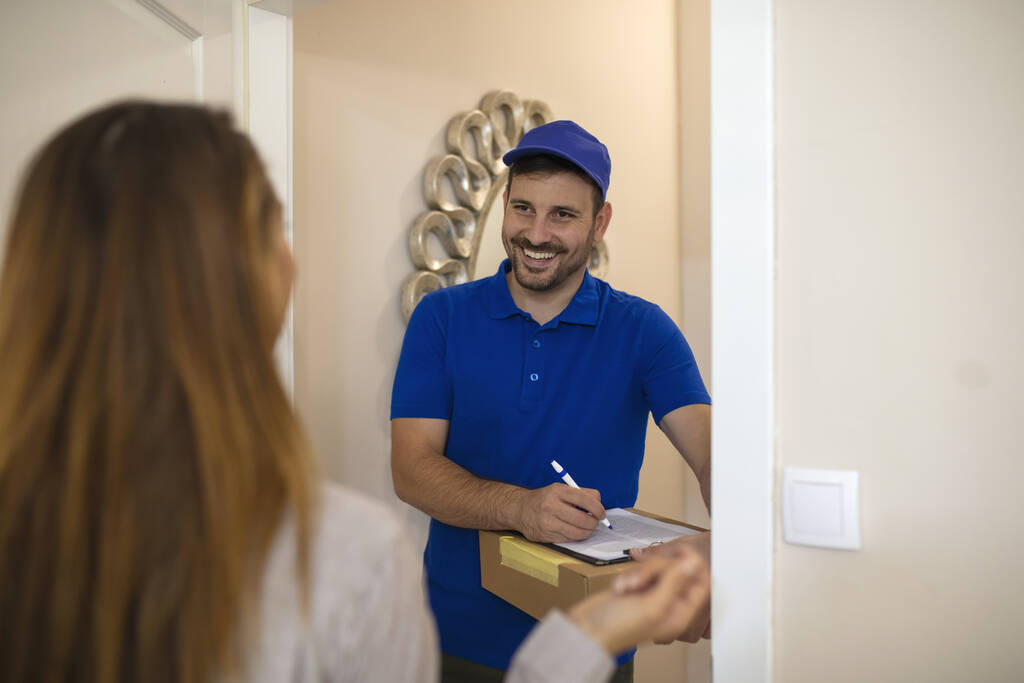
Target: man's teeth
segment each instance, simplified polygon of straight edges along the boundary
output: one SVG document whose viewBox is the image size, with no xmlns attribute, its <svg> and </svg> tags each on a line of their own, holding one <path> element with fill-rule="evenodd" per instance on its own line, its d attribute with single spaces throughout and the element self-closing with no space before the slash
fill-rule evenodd
<svg viewBox="0 0 1024 683">
<path fill-rule="evenodd" d="M 541 252 L 533 251 L 524 248 L 524 253 L 529 257 L 535 259 L 550 259 L 555 256 L 555 252 Z"/>
</svg>

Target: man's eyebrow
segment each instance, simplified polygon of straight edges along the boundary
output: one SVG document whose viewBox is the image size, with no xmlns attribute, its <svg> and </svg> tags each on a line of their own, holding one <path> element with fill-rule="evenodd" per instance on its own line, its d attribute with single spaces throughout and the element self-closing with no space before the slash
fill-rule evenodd
<svg viewBox="0 0 1024 683">
<path fill-rule="evenodd" d="M 575 206 L 567 205 L 556 205 L 551 208 L 551 210 L 556 212 L 561 211 L 567 212 L 579 215 L 582 215 L 583 211 Z M 530 201 L 522 198 L 514 197 L 510 197 L 507 204 L 521 204 L 532 207 L 534 206 Z"/>
<path fill-rule="evenodd" d="M 563 211 L 578 214 L 582 214 L 582 211 L 580 209 L 570 205 L 557 205 L 551 208 L 555 211 Z"/>
</svg>

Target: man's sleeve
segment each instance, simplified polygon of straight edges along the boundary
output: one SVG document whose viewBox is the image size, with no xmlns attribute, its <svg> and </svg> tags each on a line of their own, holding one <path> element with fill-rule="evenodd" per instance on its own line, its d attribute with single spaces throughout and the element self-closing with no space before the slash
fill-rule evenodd
<svg viewBox="0 0 1024 683">
<path fill-rule="evenodd" d="M 644 393 L 656 423 L 660 422 L 666 414 L 682 406 L 694 404 L 710 404 L 711 400 L 702 379 L 691 349 L 674 321 L 657 306 L 653 306 L 645 321 L 641 342 L 641 362 Z"/>
<path fill-rule="evenodd" d="M 446 371 L 446 357 L 447 331 L 442 310 L 438 305 L 438 297 L 427 296 L 417 305 L 409 321 L 403 343 L 394 381 L 391 404 L 391 418 L 424 418 L 451 419 L 451 386 Z"/>
</svg>

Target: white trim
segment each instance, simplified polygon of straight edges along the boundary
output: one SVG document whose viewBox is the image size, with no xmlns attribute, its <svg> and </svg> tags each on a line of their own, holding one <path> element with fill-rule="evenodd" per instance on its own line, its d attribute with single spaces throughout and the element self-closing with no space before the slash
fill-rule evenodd
<svg viewBox="0 0 1024 683">
<path fill-rule="evenodd" d="M 135 0 L 140 4 L 166 23 L 183 35 L 190 41 L 194 41 L 202 36 L 201 32 L 179 17 L 157 0 Z"/>
<path fill-rule="evenodd" d="M 715 683 L 769 683 L 772 679 L 772 612 L 774 448 L 773 362 L 774 306 L 773 48 L 772 0 L 711 0 L 711 114 L 712 370 L 715 386 L 715 406 L 712 429 L 713 459 L 714 542 L 712 547 L 714 636 L 711 642 Z"/>
<path fill-rule="evenodd" d="M 247 0 L 249 5 L 263 10 L 286 16 L 292 16 L 294 12 L 294 0 Z"/>
<path fill-rule="evenodd" d="M 266 163 L 271 180 L 282 202 L 285 234 L 288 242 L 292 243 L 292 23 L 291 17 L 250 5 L 245 8 L 246 74 L 245 102 L 248 131 Z M 290 397 L 294 398 L 294 317 L 290 302 L 283 327 L 275 349 L 275 354 L 283 383 Z"/>
</svg>

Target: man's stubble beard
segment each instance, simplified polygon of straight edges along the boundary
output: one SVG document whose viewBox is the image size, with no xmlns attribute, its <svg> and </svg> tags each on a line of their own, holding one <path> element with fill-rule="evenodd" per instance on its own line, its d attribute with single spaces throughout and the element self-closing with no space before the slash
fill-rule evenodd
<svg viewBox="0 0 1024 683">
<path fill-rule="evenodd" d="M 596 219 L 590 229 L 583 249 L 573 255 L 572 260 L 566 261 L 561 264 L 544 280 L 537 281 L 536 276 L 527 269 L 520 259 L 520 251 L 511 246 L 506 241 L 505 246 L 506 253 L 509 257 L 513 274 L 519 285 L 529 290 L 538 292 L 547 291 L 556 287 L 588 264 L 593 247 L 596 230 Z M 521 249 L 521 242 L 510 241 Z M 544 247 L 535 251 L 545 251 Z M 530 250 L 536 250 L 531 245 Z"/>
</svg>

